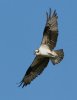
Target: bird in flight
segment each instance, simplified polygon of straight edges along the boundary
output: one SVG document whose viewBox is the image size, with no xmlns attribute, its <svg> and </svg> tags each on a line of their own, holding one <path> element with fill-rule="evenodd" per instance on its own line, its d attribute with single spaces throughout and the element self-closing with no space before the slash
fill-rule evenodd
<svg viewBox="0 0 77 100">
<path fill-rule="evenodd" d="M 31 83 L 32 80 L 34 79 L 43 72 L 43 71 L 47 66 L 49 61 L 51 61 L 53 65 L 57 64 L 61 62 L 64 56 L 64 54 L 63 49 L 56 50 L 52 50 L 55 48 L 58 36 L 58 20 L 57 22 L 58 17 L 56 11 L 56 10 L 52 12 L 50 8 L 49 10 L 49 14 L 47 11 L 46 14 L 47 18 L 45 27 L 44 29 L 42 41 L 40 46 L 39 49 L 35 50 L 35 54 L 36 56 L 33 61 L 31 65 L 30 65 L 23 78 L 22 81 L 21 81 L 19 86 L 23 85 L 22 86 L 22 87 L 26 86 Z"/>
</svg>

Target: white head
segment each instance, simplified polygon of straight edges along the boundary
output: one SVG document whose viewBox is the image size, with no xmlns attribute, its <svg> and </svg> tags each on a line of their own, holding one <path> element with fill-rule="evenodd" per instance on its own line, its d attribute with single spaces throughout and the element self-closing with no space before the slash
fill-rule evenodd
<svg viewBox="0 0 77 100">
<path fill-rule="evenodd" d="M 34 54 L 39 55 L 40 55 L 40 52 L 38 48 L 37 50 L 35 50 Z"/>
</svg>

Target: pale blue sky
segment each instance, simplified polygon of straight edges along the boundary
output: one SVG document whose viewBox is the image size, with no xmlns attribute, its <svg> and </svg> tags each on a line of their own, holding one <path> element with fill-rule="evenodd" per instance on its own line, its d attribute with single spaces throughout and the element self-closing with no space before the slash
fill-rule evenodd
<svg viewBox="0 0 77 100">
<path fill-rule="evenodd" d="M 77 56 L 77 29 L 77 0 L 0 0 L 0 100 L 77 100 Z M 59 27 L 58 25 L 59 31 L 59 35 L 57 45 L 55 49 L 58 49 L 63 48 L 65 53 L 65 56 L 63 61 L 59 64 L 55 66 L 52 65 L 51 62 L 48 64 L 48 66 L 41 75 L 37 78 L 28 86 L 22 89 L 21 87 L 19 88 L 17 84 L 18 83 L 20 82 L 30 64 L 31 64 L 34 58 L 33 52 L 36 49 L 40 46 L 40 44 L 42 37 L 42 33 L 45 25 L 46 19 L 46 14 L 45 16 L 46 10 L 47 12 L 51 6 L 52 10 L 56 9 L 58 15 L 58 19 Z"/>
</svg>

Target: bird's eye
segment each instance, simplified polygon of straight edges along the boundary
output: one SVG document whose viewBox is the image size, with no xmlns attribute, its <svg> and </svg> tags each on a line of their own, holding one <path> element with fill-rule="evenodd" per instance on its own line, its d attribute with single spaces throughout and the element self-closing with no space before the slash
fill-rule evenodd
<svg viewBox="0 0 77 100">
<path fill-rule="evenodd" d="M 40 50 L 37 50 L 37 54 L 39 51 Z"/>
<path fill-rule="evenodd" d="M 39 53 L 39 50 L 36 50 L 37 53 Z"/>
</svg>

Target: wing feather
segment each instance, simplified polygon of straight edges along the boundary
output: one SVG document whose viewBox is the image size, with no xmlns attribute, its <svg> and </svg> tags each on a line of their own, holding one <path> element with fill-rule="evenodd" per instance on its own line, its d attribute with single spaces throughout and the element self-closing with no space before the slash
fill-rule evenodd
<svg viewBox="0 0 77 100">
<path fill-rule="evenodd" d="M 50 8 L 49 16 L 47 12 L 46 11 L 47 19 L 46 24 L 43 34 L 42 44 L 48 45 L 50 49 L 54 49 L 54 48 L 56 45 L 58 34 L 58 24 L 57 19 L 58 17 L 56 11 L 53 12 L 53 15 Z"/>
<path fill-rule="evenodd" d="M 47 58 L 39 56 L 36 56 L 33 62 L 28 69 L 20 84 L 19 86 L 21 86 L 23 84 L 22 88 L 23 87 L 26 86 L 31 83 L 32 80 L 34 79 L 43 72 L 44 69 L 47 65 L 49 61 L 49 58 L 45 57 Z"/>
</svg>

